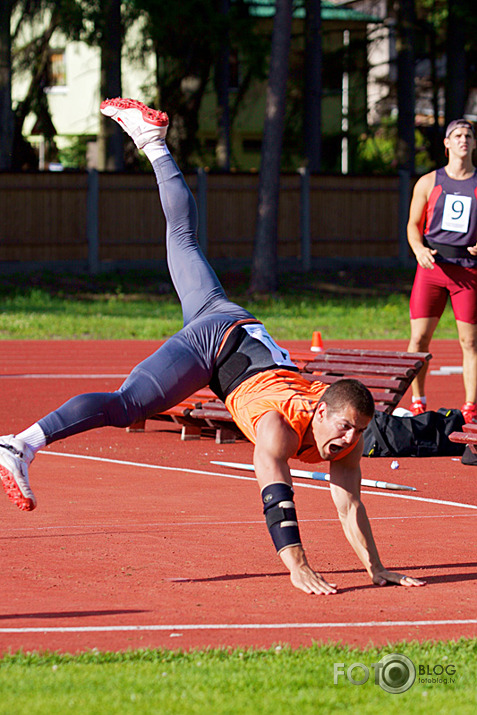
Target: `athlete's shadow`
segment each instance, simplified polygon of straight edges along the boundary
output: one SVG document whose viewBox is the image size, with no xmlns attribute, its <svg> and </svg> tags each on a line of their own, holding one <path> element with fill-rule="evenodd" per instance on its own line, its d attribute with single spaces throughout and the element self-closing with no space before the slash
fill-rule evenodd
<svg viewBox="0 0 477 715">
<path fill-rule="evenodd" d="M 417 570 L 421 573 L 416 577 L 430 584 L 447 583 L 471 581 L 477 580 L 477 571 L 473 573 L 448 573 L 435 575 L 431 573 L 427 574 L 425 570 L 433 571 L 439 569 L 477 568 L 477 563 L 473 562 L 461 562 L 463 563 L 417 565 L 409 566 L 402 565 L 400 566 L 393 566 L 388 570 L 407 575 L 412 575 L 412 572 Z M 333 574 L 339 574 L 358 573 L 363 571 L 359 568 L 346 570 L 326 571 L 321 572 L 328 580 L 332 580 Z"/>
<path fill-rule="evenodd" d="M 425 575 L 421 578 L 430 584 L 445 583 L 460 582 L 469 581 L 473 581 L 477 580 L 477 573 L 473 573 L 471 574 L 444 574 L 435 576 L 431 575 L 427 576 Z"/>
<path fill-rule="evenodd" d="M 464 567 L 473 568 L 471 567 L 477 568 L 477 562 L 455 562 L 451 563 L 438 564 L 436 563 L 417 565 L 400 565 L 392 564 L 389 570 L 397 572 L 402 572 L 406 573 L 414 570 L 429 569 L 443 569 L 441 568 L 451 569 Z M 321 573 L 355 573 L 362 572 L 362 568 L 357 567 L 352 569 L 338 569 L 331 571 L 322 570 Z"/>
<path fill-rule="evenodd" d="M 289 584 L 289 574 L 286 572 L 276 572 L 277 573 L 232 574 L 228 574 L 217 576 L 197 578 L 170 578 L 165 580 L 172 582 L 191 583 L 201 583 L 222 582 L 240 580 L 262 578 L 272 578 L 279 577 L 285 579 Z M 344 593 L 376 587 L 373 583 L 362 585 L 345 588 L 338 585 L 338 593 Z M 333 583 L 335 582 L 332 573 L 326 575 L 327 580 Z"/>
<path fill-rule="evenodd" d="M 47 612 L 36 612 L 24 613 L 4 614 L 0 615 L 0 620 L 17 619 L 47 619 L 70 618 L 80 618 L 96 616 L 104 616 L 126 614 L 137 614 L 147 612 L 143 610 L 131 609 L 118 609 L 116 610 L 105 610 L 83 611 L 69 611 Z"/>
<path fill-rule="evenodd" d="M 418 578 L 430 584 L 461 582 L 477 580 L 477 573 L 457 573 L 433 575 L 421 574 L 424 569 L 471 567 L 477 566 L 473 563 L 463 563 L 459 564 L 447 564 L 405 567 L 397 567 L 389 570 L 407 575 L 414 570 L 419 570 L 420 574 Z M 217 576 L 194 578 L 175 578 L 163 579 L 170 582 L 193 583 L 205 583 L 266 578 L 274 578 L 279 577 L 288 579 L 288 572 L 269 573 L 226 574 Z M 321 570 L 321 574 L 330 582 L 338 581 L 338 592 L 342 593 L 360 591 L 368 589 L 381 588 L 370 582 L 366 584 L 347 587 L 340 587 L 339 578 L 341 574 L 365 574 L 361 568 L 344 570 L 328 571 Z M 388 583 L 385 587 L 400 586 L 400 584 Z"/>
<path fill-rule="evenodd" d="M 191 583 L 203 583 L 227 581 L 250 579 L 257 578 L 280 577 L 284 577 L 288 575 L 286 572 L 277 572 L 277 573 L 231 574 L 226 574 L 218 576 L 195 578 L 169 578 L 164 580 L 172 582 Z"/>
</svg>

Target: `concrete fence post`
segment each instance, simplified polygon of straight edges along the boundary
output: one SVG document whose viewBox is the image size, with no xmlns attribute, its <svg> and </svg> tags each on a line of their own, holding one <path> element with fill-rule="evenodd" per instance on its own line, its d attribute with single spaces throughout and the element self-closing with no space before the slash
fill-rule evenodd
<svg viewBox="0 0 477 715">
<path fill-rule="evenodd" d="M 303 273 L 311 270 L 311 246 L 310 223 L 310 173 L 308 167 L 301 167 L 298 171 L 300 175 L 300 230 L 301 252 L 301 264 Z"/>
<path fill-rule="evenodd" d="M 410 188 L 411 174 L 409 170 L 405 169 L 399 169 L 398 212 L 398 231 L 399 253 L 399 264 L 403 267 L 409 267 L 412 263 L 409 254 L 409 246 L 407 238 L 407 226 L 409 213 L 410 199 Z"/>
<path fill-rule="evenodd" d="M 205 170 L 201 167 L 197 169 L 197 198 L 199 222 L 198 231 L 198 242 L 205 256 L 207 256 L 208 246 L 207 219 L 207 176 Z"/>
<path fill-rule="evenodd" d="M 87 173 L 87 208 L 86 229 L 88 249 L 88 270 L 91 275 L 97 274 L 99 269 L 99 175 L 97 169 L 89 169 Z"/>
</svg>

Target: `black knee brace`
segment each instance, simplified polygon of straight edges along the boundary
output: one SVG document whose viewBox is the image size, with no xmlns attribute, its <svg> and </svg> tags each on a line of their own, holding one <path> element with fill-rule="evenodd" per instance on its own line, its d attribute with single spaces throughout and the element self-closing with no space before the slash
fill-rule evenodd
<svg viewBox="0 0 477 715">
<path fill-rule="evenodd" d="M 262 491 L 262 498 L 264 506 L 264 513 L 269 531 L 278 554 L 285 548 L 301 544 L 295 506 L 293 500 L 293 489 L 287 484 L 280 482 L 276 482 L 266 486 Z"/>
</svg>

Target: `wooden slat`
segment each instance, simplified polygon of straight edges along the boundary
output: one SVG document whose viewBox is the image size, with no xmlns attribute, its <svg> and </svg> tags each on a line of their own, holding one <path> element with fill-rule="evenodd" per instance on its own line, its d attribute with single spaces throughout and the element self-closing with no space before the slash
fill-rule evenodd
<svg viewBox="0 0 477 715">
<path fill-rule="evenodd" d="M 370 358 L 365 356 L 357 356 L 329 355 L 324 354 L 306 363 L 304 367 L 307 371 L 315 369 L 319 369 L 333 367 L 334 364 L 343 363 L 347 365 L 351 368 L 355 365 L 378 366 L 389 366 L 406 367 L 414 369 L 419 369 L 422 364 L 422 360 L 411 359 L 407 360 L 399 357 L 388 357 L 383 356 Z"/>
<path fill-rule="evenodd" d="M 353 349 L 337 348 L 330 348 L 326 350 L 326 354 L 334 355 L 337 354 L 347 356 L 359 355 L 369 357 L 398 357 L 404 359 L 428 361 L 432 358 L 432 354 L 423 352 L 413 353 L 382 350 Z"/>
<path fill-rule="evenodd" d="M 378 388 L 395 392 L 402 393 L 407 389 L 409 381 L 408 379 L 404 380 L 397 377 L 377 377 L 373 375 L 361 375 L 359 379 L 369 389 Z M 302 376 L 309 380 L 310 382 L 319 381 L 323 382 L 327 384 L 331 384 L 343 378 L 342 376 L 302 373 Z"/>
<path fill-rule="evenodd" d="M 473 434 L 468 432 L 452 432 L 449 436 L 449 440 L 456 443 L 461 443 L 471 445 L 477 445 L 477 434 Z"/>
<path fill-rule="evenodd" d="M 233 421 L 230 413 L 225 407 L 222 409 L 212 409 L 202 408 L 193 410 L 190 414 L 191 418 L 207 419 L 212 420 L 218 420 Z"/>
<path fill-rule="evenodd" d="M 384 391 L 370 387 L 366 382 L 366 381 L 360 378 L 360 380 L 370 391 L 373 396 L 375 402 L 380 402 L 389 405 L 396 405 L 401 399 L 403 394 L 403 390 L 386 390 Z M 342 376 L 321 376 L 316 379 L 328 385 L 330 385 L 342 379 Z"/>
<path fill-rule="evenodd" d="M 415 376 L 417 370 L 423 365 L 420 362 L 417 367 L 404 365 L 402 367 L 395 365 L 387 366 L 383 364 L 370 364 L 362 363 L 350 365 L 344 362 L 334 363 L 314 363 L 306 366 L 305 372 L 320 372 L 324 374 L 340 374 L 348 377 L 355 374 L 393 375 L 397 377 L 403 376 L 408 377 L 414 374 Z"/>
</svg>

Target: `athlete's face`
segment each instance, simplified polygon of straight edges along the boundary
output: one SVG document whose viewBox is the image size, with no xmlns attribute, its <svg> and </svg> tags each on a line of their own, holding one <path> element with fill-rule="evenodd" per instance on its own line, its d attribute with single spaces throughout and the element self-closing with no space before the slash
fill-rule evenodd
<svg viewBox="0 0 477 715">
<path fill-rule="evenodd" d="M 317 407 L 312 424 L 313 435 L 321 458 L 331 461 L 339 457 L 342 451 L 358 441 L 368 425 L 371 418 L 360 413 L 350 405 L 333 412 L 326 403 L 321 402 Z"/>
<path fill-rule="evenodd" d="M 460 157 L 465 156 L 470 153 L 475 149 L 476 143 L 474 136 L 471 130 L 465 127 L 457 127 L 450 135 L 449 137 L 444 140 L 445 146 L 450 151 L 448 152 Z"/>
</svg>

